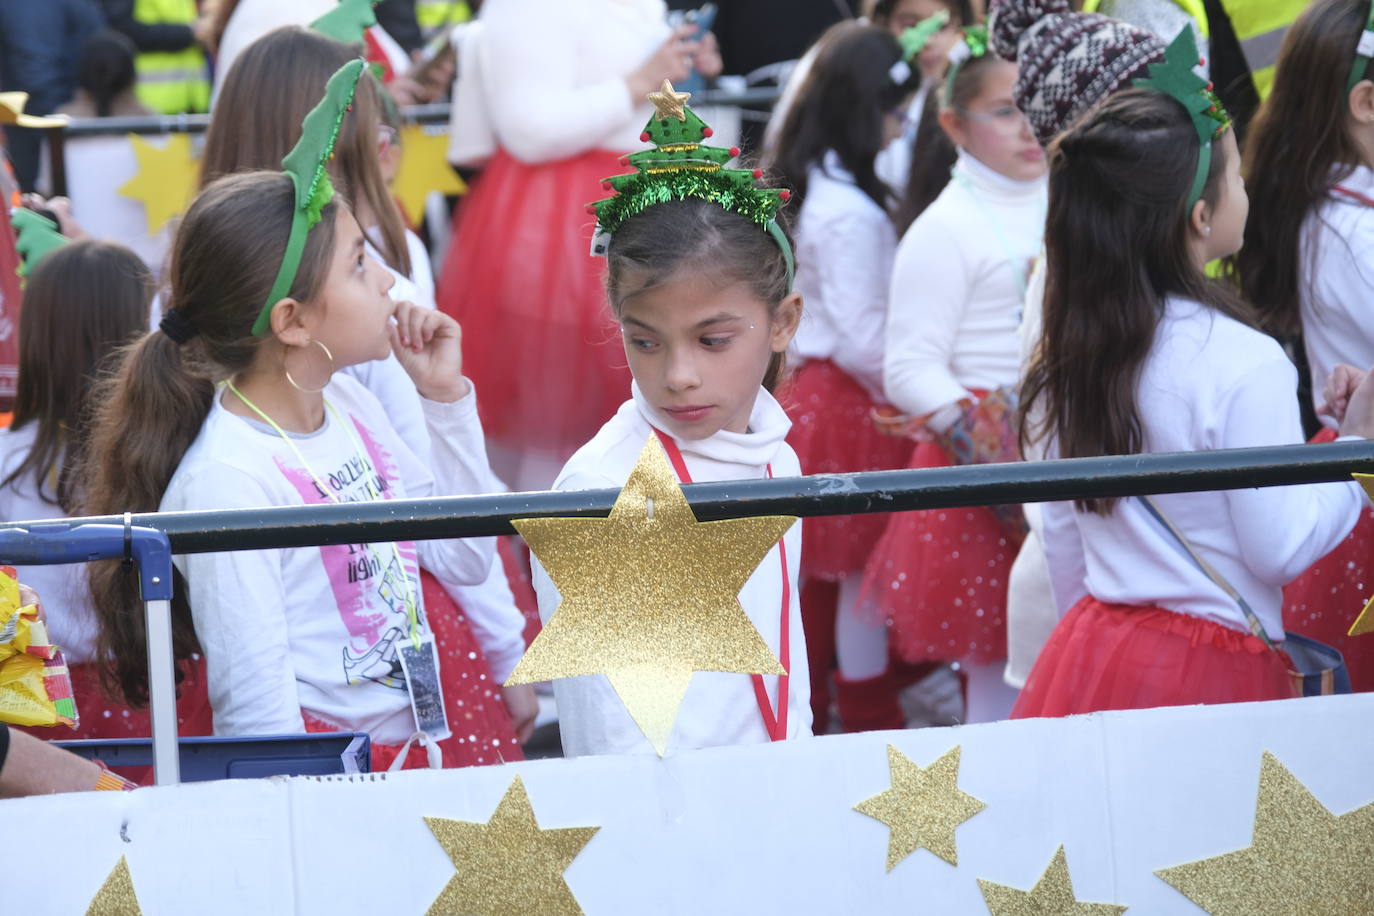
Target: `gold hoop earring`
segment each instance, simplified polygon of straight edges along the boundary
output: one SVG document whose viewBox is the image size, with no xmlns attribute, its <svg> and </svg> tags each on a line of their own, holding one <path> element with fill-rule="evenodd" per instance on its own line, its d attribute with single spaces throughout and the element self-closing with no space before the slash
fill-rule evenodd
<svg viewBox="0 0 1374 916">
<path fill-rule="evenodd" d="M 311 343 L 319 346 L 329 361 L 329 369 L 323 384 L 316 388 L 307 388 L 298 383 L 285 363 L 285 357 L 283 364 L 283 371 L 286 379 L 292 387 L 303 393 L 312 394 L 321 392 L 328 384 L 334 372 L 334 358 L 331 351 L 322 341 L 312 339 Z"/>
</svg>

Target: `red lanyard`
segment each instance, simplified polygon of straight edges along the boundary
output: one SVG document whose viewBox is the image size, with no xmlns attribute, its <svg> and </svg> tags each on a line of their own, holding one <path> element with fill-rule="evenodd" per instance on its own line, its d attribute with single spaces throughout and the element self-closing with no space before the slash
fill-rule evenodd
<svg viewBox="0 0 1374 916">
<path fill-rule="evenodd" d="M 783 740 L 787 737 L 787 718 L 789 674 L 785 673 L 779 676 L 777 712 L 772 708 L 762 676 L 757 674 L 751 675 L 757 703 L 767 732 L 773 742 Z M 790 644 L 789 633 L 790 611 L 790 584 L 785 539 L 780 539 L 778 543 L 781 567 L 782 596 L 780 620 L 780 660 L 785 672 L 790 672 Z M 674 439 L 658 429 L 654 429 L 681 483 L 691 483 L 692 479 L 682 454 Z M 765 469 L 769 478 L 773 476 L 770 463 Z"/>
<path fill-rule="evenodd" d="M 1364 194 L 1336 184 L 1331 190 L 1335 193 L 1340 194 L 1368 207 L 1374 208 L 1374 200 Z"/>
</svg>

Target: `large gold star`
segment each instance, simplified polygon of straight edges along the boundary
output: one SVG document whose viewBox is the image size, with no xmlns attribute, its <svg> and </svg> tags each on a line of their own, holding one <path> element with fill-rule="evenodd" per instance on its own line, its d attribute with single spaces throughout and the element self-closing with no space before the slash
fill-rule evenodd
<svg viewBox="0 0 1374 916">
<path fill-rule="evenodd" d="M 696 520 L 658 441 L 651 436 L 607 519 L 525 519 L 512 522 L 559 589 L 563 601 L 507 681 L 508 685 L 605 673 L 632 717 L 661 756 L 665 750 L 679 706 L 694 671 L 769 674 L 786 673 L 737 601 L 740 589 L 771 548 L 797 520 L 792 517 L 761 517 L 701 523 Z"/>
<path fill-rule="evenodd" d="M 955 830 L 959 825 L 984 809 L 985 803 L 960 790 L 956 784 L 961 748 L 957 746 L 926 768 L 921 768 L 890 744 L 888 750 L 891 788 L 856 805 L 855 810 L 881 821 L 890 827 L 886 868 L 889 872 L 903 859 L 923 846 L 950 864 L 957 865 Z"/>
<path fill-rule="evenodd" d="M 457 870 L 428 910 L 428 916 L 498 916 L 531 913 L 571 916 L 583 913 L 562 875 L 600 828 L 596 827 L 541 829 L 536 820 L 522 781 L 517 775 L 486 824 L 426 816 L 425 821 Z"/>
<path fill-rule="evenodd" d="M 1157 871 L 1157 875 L 1213 916 L 1262 916 L 1299 913 L 1374 914 L 1374 802 L 1339 816 L 1333 815 L 1269 752 L 1263 753 L 1252 845 L 1245 849 Z"/>
<path fill-rule="evenodd" d="M 1366 604 L 1361 612 L 1352 625 L 1347 635 L 1356 636 L 1374 632 L 1374 598 L 1371 598 Z M 1357 473 L 1353 475 L 1365 490 L 1371 499 L 1374 499 L 1374 475 Z"/>
<path fill-rule="evenodd" d="M 125 857 L 122 856 L 91 902 L 86 912 L 86 916 L 141 916 L 142 912 L 137 899 Z"/>
<path fill-rule="evenodd" d="M 442 132 L 433 133 L 417 124 L 404 127 L 400 133 L 401 161 L 391 190 L 400 203 L 411 225 L 418 226 L 423 218 L 426 199 L 431 192 L 439 192 L 446 195 L 462 195 L 468 187 L 447 162 L 447 134 Z"/>
<path fill-rule="evenodd" d="M 656 117 L 660 120 L 665 120 L 671 117 L 681 121 L 686 121 L 685 104 L 690 98 L 692 94 L 688 92 L 676 92 L 669 80 L 665 79 L 659 90 L 648 93 L 646 97 L 656 108 Z"/>
<path fill-rule="evenodd" d="M 155 236 L 169 220 L 182 213 L 194 195 L 197 179 L 198 164 L 191 150 L 190 135 L 182 133 L 170 135 L 162 147 L 155 146 L 136 134 L 129 135 L 139 170 L 134 177 L 118 188 L 118 193 L 141 202 L 145 208 L 148 236 Z"/>
<path fill-rule="evenodd" d="M 1078 901 L 1074 894 L 1063 847 L 1060 846 L 1046 870 L 1030 891 L 1024 891 L 979 878 L 978 882 L 991 916 L 1115 916 L 1126 911 L 1126 906 Z"/>
</svg>

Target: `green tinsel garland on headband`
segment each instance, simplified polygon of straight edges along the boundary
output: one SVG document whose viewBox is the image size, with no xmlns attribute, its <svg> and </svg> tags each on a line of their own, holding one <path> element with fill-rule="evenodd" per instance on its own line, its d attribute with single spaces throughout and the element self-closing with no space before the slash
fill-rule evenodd
<svg viewBox="0 0 1374 916">
<path fill-rule="evenodd" d="M 741 188 L 737 179 L 724 170 L 706 171 L 684 171 L 661 174 L 633 173 L 623 177 L 631 180 L 615 182 L 617 195 L 594 206 L 599 225 L 608 231 L 651 206 L 672 201 L 695 199 L 710 201 L 763 227 L 774 219 L 782 201 L 776 190 L 771 194 L 755 187 Z"/>
</svg>

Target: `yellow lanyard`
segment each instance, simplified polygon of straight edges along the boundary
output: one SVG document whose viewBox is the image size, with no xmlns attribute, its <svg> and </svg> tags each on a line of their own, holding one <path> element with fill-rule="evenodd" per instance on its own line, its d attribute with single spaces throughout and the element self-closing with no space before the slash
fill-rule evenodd
<svg viewBox="0 0 1374 916">
<path fill-rule="evenodd" d="M 320 492 L 337 505 L 339 500 L 319 476 L 287 433 L 269 416 L 243 395 L 230 380 L 225 382 L 227 388 L 260 419 L 271 427 L 289 447 L 299 462 L 310 474 Z M 422 646 L 419 631 L 417 603 L 412 584 L 396 543 L 392 541 L 391 546 L 398 572 L 405 584 L 404 603 L 406 607 L 410 640 L 417 651 Z M 371 463 L 364 458 L 362 446 L 353 430 L 343 420 L 326 398 L 323 403 L 333 419 L 349 436 L 356 457 L 365 468 Z M 362 545 L 373 554 L 373 545 L 369 543 Z"/>
</svg>

